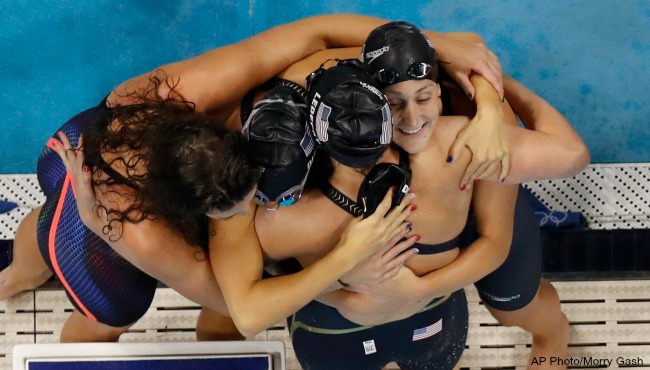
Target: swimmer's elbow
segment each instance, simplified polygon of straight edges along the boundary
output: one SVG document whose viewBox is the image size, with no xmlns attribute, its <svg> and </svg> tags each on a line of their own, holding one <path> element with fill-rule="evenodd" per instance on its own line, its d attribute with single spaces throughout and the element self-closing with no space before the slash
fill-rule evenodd
<svg viewBox="0 0 650 370">
<path fill-rule="evenodd" d="M 251 338 L 255 336 L 265 330 L 273 324 L 269 324 L 262 319 L 258 312 L 241 312 L 237 314 L 232 313 L 232 318 L 234 323 L 238 330 L 243 336 L 247 338 Z"/>
<path fill-rule="evenodd" d="M 577 168 L 576 174 L 582 171 L 589 165 L 591 161 L 590 152 L 587 146 L 584 142 L 581 141 L 581 144 L 576 156 Z"/>
<path fill-rule="evenodd" d="M 489 258 L 486 258 L 488 268 L 491 272 L 495 270 L 504 263 L 508 256 L 510 251 L 513 234 L 510 230 L 502 230 L 498 235 L 494 235 L 487 238 L 490 246 Z"/>
<path fill-rule="evenodd" d="M 244 307 L 234 308 L 230 311 L 232 320 L 239 331 L 245 338 L 251 338 L 277 324 L 292 313 L 297 311 L 300 307 L 294 306 L 290 306 L 286 307 L 280 304 L 273 306 L 273 308 L 269 308 L 268 303 L 266 305 L 252 302 Z"/>
<path fill-rule="evenodd" d="M 568 147 L 565 156 L 565 171 L 562 177 L 567 178 L 575 176 L 584 170 L 589 164 L 591 160 L 590 153 L 588 148 L 586 144 L 580 139 Z"/>
<path fill-rule="evenodd" d="M 263 329 L 259 329 L 249 328 L 251 329 L 246 328 L 242 328 L 239 326 L 237 326 L 238 329 L 242 336 L 244 336 L 246 338 L 254 338 L 255 336 L 263 331 Z"/>
<path fill-rule="evenodd" d="M 542 149 L 532 157 L 527 157 L 530 161 L 524 164 L 520 168 L 510 172 L 513 174 L 509 180 L 513 183 L 556 179 L 565 179 L 573 177 L 582 172 L 589 164 L 591 160 L 589 150 L 583 140 L 576 135 L 574 138 L 561 140 L 557 140 L 547 147 Z M 520 162 L 526 162 L 526 159 Z"/>
<path fill-rule="evenodd" d="M 507 240 L 509 241 L 504 240 L 503 242 L 502 240 L 500 247 L 497 249 L 499 253 L 495 253 L 494 257 L 494 261 L 493 265 L 496 266 L 495 270 L 504 263 L 507 258 L 509 254 L 511 245 L 510 241 L 511 239 Z"/>
</svg>

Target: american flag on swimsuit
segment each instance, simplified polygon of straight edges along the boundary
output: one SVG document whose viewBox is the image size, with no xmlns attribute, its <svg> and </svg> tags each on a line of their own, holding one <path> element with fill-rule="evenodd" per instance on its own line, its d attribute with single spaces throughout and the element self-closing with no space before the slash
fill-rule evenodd
<svg viewBox="0 0 650 370">
<path fill-rule="evenodd" d="M 435 323 L 426 327 L 414 330 L 413 335 L 413 341 L 424 339 L 432 336 L 438 333 L 442 330 L 442 318 Z"/>
</svg>

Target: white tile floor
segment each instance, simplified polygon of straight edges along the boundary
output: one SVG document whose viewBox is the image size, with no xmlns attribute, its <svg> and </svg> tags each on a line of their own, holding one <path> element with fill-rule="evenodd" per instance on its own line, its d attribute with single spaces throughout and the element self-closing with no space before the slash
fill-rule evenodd
<svg viewBox="0 0 650 370">
<path fill-rule="evenodd" d="M 563 308 L 571 322 L 570 341 L 570 356 L 576 358 L 642 359 L 643 365 L 634 368 L 650 368 L 650 280 L 630 280 L 626 281 L 554 282 L 563 301 Z M 53 343 L 57 341 L 60 330 L 71 307 L 62 289 L 41 289 L 22 294 L 8 301 L 0 302 L 0 370 L 11 370 L 11 352 L 14 345 L 21 343 Z M 470 306 L 470 327 L 467 347 L 460 362 L 462 367 L 471 369 L 524 368 L 528 358 L 530 335 L 517 328 L 506 328 L 497 325 L 495 321 L 479 302 L 474 287 L 466 289 Z M 198 312 L 197 306 L 169 289 L 159 288 L 149 313 L 122 337 L 122 342 L 191 341 L 195 340 L 193 329 Z M 287 369 L 292 370 L 300 369 L 283 322 L 253 339 L 283 340 L 287 347 Z M 611 367 L 619 367 L 614 361 Z"/>
<path fill-rule="evenodd" d="M 618 367 L 615 359 L 642 359 L 643 365 L 629 368 L 650 369 L 650 280 L 627 280 L 623 281 L 571 281 L 554 283 L 563 301 L 563 308 L 571 322 L 569 354 L 574 358 L 603 358 L 615 360 L 611 367 Z M 581 211 L 590 223 L 590 227 L 600 229 L 627 228 L 650 228 L 650 163 L 635 164 L 610 164 L 590 165 L 584 172 L 572 179 L 535 182 L 527 184 L 551 209 Z M 21 343 L 51 343 L 57 341 L 60 329 L 71 307 L 62 289 L 40 289 L 34 292 L 27 292 L 8 301 L 0 302 L 0 370 L 11 369 L 11 352 L 14 345 Z M 520 329 L 500 327 L 479 302 L 474 287 L 469 287 L 467 292 L 470 303 L 470 327 L 467 345 L 460 365 L 469 369 L 524 368 L 528 358 L 530 336 Z M 121 338 L 123 342 L 183 341 L 195 340 L 194 328 L 198 307 L 169 289 L 161 288 L 157 293 L 152 307 L 142 320 Z M 22 206 L 0 216 L 0 239 L 12 239 L 17 225 L 30 208 L 41 204 L 43 199 L 33 174 L 25 175 L 0 175 L 0 199 L 15 201 Z M 254 339 L 279 339 L 285 341 L 288 351 L 288 369 L 295 370 L 300 368 L 293 354 L 287 332 L 282 322 L 260 335 Z"/>
</svg>

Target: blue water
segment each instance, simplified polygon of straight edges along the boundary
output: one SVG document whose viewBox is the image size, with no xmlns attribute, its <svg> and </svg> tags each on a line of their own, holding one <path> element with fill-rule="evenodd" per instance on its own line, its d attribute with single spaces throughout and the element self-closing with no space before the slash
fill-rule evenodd
<svg viewBox="0 0 650 370">
<path fill-rule="evenodd" d="M 593 162 L 650 162 L 650 103 L 650 75 L 647 63 L 650 58 L 650 1 L 638 0 L 615 1 L 611 0 L 455 0 L 415 0 L 408 2 L 374 0 L 354 2 L 339 0 L 325 2 L 252 0 L 245 2 L 230 0 L 192 0 L 163 2 L 151 0 L 114 1 L 110 0 L 52 0 L 30 1 L 8 0 L 0 4 L 0 43 L 2 54 L 0 61 L 0 173 L 34 173 L 37 157 L 46 139 L 70 116 L 96 103 L 121 81 L 168 62 L 190 57 L 214 47 L 234 42 L 275 25 L 316 14 L 346 12 L 407 20 L 425 28 L 446 31 L 472 31 L 480 34 L 501 59 L 504 70 L 547 99 L 569 118 L 591 149 Z"/>
</svg>

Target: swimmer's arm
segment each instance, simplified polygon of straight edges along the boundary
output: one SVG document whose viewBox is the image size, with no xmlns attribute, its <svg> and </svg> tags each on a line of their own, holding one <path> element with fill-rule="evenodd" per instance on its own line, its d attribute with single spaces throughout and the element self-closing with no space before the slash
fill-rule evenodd
<svg viewBox="0 0 650 370">
<path fill-rule="evenodd" d="M 512 109 L 505 107 L 504 112 L 506 119 L 517 122 L 512 110 L 519 116 L 526 128 L 522 128 L 517 125 L 506 125 L 505 131 L 511 152 L 512 163 L 510 172 L 505 181 L 511 183 L 525 182 L 546 179 L 566 178 L 574 176 L 583 170 L 590 162 L 589 150 L 584 142 L 563 115 L 542 98 L 511 78 L 505 78 L 506 98 Z"/>
<path fill-rule="evenodd" d="M 65 134 L 59 133 L 61 144 L 56 144 L 56 149 L 74 183 L 75 197 L 80 217 L 86 226 L 108 244 L 113 250 L 139 269 L 157 279 L 186 297 L 200 304 L 223 312 L 225 307 L 207 259 L 199 248 L 187 244 L 182 236 L 172 231 L 160 220 L 146 219 L 138 223 L 122 222 L 114 222 L 110 231 L 104 233 L 108 218 L 104 207 L 97 207 L 99 202 L 96 197 L 103 193 L 95 194 L 92 184 L 92 173 L 84 166 L 84 150 L 73 150 L 70 142 Z M 116 199 L 101 199 L 118 207 L 124 206 L 125 198 L 119 194 Z M 78 148 L 83 148 L 83 136 L 79 140 Z M 114 195 L 119 193 L 107 192 Z"/>
<path fill-rule="evenodd" d="M 514 205 L 517 194 L 517 187 L 513 185 L 505 185 L 487 182 L 481 182 L 475 186 L 472 204 L 476 218 L 479 237 L 469 246 L 463 249 L 455 260 L 446 266 L 422 276 L 416 276 L 411 270 L 404 268 L 400 270 L 397 276 L 373 287 L 362 294 L 341 289 L 323 294 L 317 299 L 322 303 L 332 306 L 345 315 L 351 313 L 358 314 L 373 314 L 385 312 L 386 301 L 373 299 L 375 296 L 400 301 L 420 301 L 446 295 L 476 282 L 500 266 L 507 257 L 511 243 L 514 220 Z"/>
<path fill-rule="evenodd" d="M 450 33 L 444 34 L 431 31 L 424 31 L 435 46 L 440 59 L 448 63 L 442 64 L 450 76 L 452 76 L 471 97 L 478 96 L 483 88 L 470 81 L 470 77 L 476 74 L 484 77 L 492 85 L 491 91 L 496 90 L 498 97 L 503 95 L 503 85 L 501 67 L 499 60 L 486 46 L 478 35 L 471 33 Z M 360 54 L 360 47 L 352 47 L 321 50 L 293 64 L 283 71 L 279 76 L 303 85 L 305 77 L 315 70 L 325 61 L 329 59 L 341 59 L 358 58 Z M 477 102 L 480 106 L 485 105 L 488 110 L 490 102 L 481 103 Z M 498 104 L 493 103 L 498 110 Z"/>
<path fill-rule="evenodd" d="M 499 59 L 491 50 L 487 48 L 483 40 L 478 34 L 467 32 L 460 32 L 441 34 L 424 31 L 431 40 L 435 48 L 442 66 L 453 79 L 459 84 L 466 94 L 471 99 L 477 95 L 478 91 L 473 81 L 470 81 L 470 77 L 475 74 L 483 76 L 491 85 L 500 97 L 504 96 L 503 78 L 501 65 Z"/>
<path fill-rule="evenodd" d="M 434 45 L 440 60 L 447 62 L 442 65 L 448 73 L 463 89 L 472 99 L 479 91 L 469 79 L 474 74 L 481 75 L 488 81 L 499 96 L 503 96 L 503 86 L 501 65 L 498 57 L 487 48 L 481 37 L 473 33 L 443 33 L 427 30 L 423 31 Z M 304 83 L 304 76 L 308 75 L 327 59 L 339 59 L 358 58 L 360 54 L 360 48 L 371 29 L 361 35 L 362 39 L 358 44 L 339 45 L 334 50 L 331 45 L 298 62 L 307 62 L 301 66 L 302 70 L 298 74 L 299 80 L 292 80 L 298 83 Z"/>
<path fill-rule="evenodd" d="M 503 86 L 501 66 L 497 57 L 488 49 L 480 36 L 474 33 L 464 32 L 462 33 L 447 33 L 448 37 L 468 45 L 475 45 L 475 52 L 483 52 L 483 57 L 477 56 L 467 62 L 482 63 L 483 68 L 488 70 L 481 75 L 477 70 L 458 63 L 456 59 L 442 59 L 440 65 L 446 69 L 449 76 L 453 78 L 466 92 L 470 99 L 475 101 L 475 106 L 454 100 L 453 109 L 453 114 L 473 115 L 473 117 L 459 133 L 448 153 L 448 161 L 453 162 L 465 147 L 469 148 L 472 154 L 472 158 L 461 178 L 459 187 L 471 185 L 474 180 L 497 174 L 501 177 L 507 175 L 510 159 L 503 132 L 503 116 L 500 96 L 503 96 Z M 462 61 L 468 56 L 465 54 L 454 57 Z"/>
<path fill-rule="evenodd" d="M 200 247 L 189 245 L 180 234 L 171 231 L 167 225 L 160 220 L 146 220 L 136 224 L 125 223 L 123 237 L 109 244 L 135 266 L 185 297 L 201 305 L 222 313 L 227 313 L 225 303 L 213 273 L 208 255 Z"/>
<path fill-rule="evenodd" d="M 262 250 L 255 230 L 253 216 L 236 216 L 228 220 L 210 220 L 211 235 L 210 240 L 210 253 L 214 273 L 223 291 L 229 312 L 240 333 L 247 337 L 251 337 L 280 321 L 295 312 L 324 290 L 335 284 L 338 277 L 353 267 L 350 262 L 338 253 L 330 253 L 319 262 L 293 274 L 263 279 L 262 276 L 264 265 Z"/>
<path fill-rule="evenodd" d="M 294 274 L 262 279 L 264 264 L 262 250 L 254 224 L 254 208 L 245 216 L 236 216 L 228 220 L 211 220 L 210 254 L 214 272 L 221 287 L 230 313 L 236 326 L 244 336 L 250 337 L 287 317 L 315 298 L 319 294 L 334 285 L 341 276 L 353 269 L 356 264 L 383 246 L 397 234 L 404 231 L 403 221 L 411 211 L 389 213 L 384 217 L 390 207 L 391 197 L 387 195 L 380 204 L 375 215 L 363 220 L 359 217 L 350 222 L 336 247 L 326 255 L 313 264 Z"/>
<path fill-rule="evenodd" d="M 439 286 L 441 282 L 446 282 L 445 286 L 436 289 L 445 289 L 440 294 L 448 294 L 476 282 L 496 269 L 504 262 L 508 255 L 512 240 L 514 220 L 514 207 L 517 195 L 517 185 L 505 185 L 482 181 L 475 186 L 473 192 L 472 208 L 476 218 L 478 238 L 466 248 L 461 249 L 459 256 L 452 263 L 421 278 L 428 281 L 433 287 Z"/>
<path fill-rule="evenodd" d="M 448 162 L 453 162 L 466 147 L 472 152 L 471 161 L 467 166 L 458 187 L 471 187 L 475 179 L 498 176 L 499 180 L 506 177 L 510 166 L 510 157 L 508 151 L 508 147 L 504 133 L 503 113 L 499 99 L 496 92 L 486 79 L 479 75 L 472 75 L 471 80 L 476 88 L 476 112 L 474 116 L 461 130 L 458 134 L 448 153 Z"/>
<path fill-rule="evenodd" d="M 501 179 L 507 176 L 510 165 L 510 158 L 507 145 L 503 131 L 503 113 L 501 108 L 502 104 L 494 88 L 486 78 L 478 74 L 472 74 L 469 80 L 476 89 L 471 94 L 475 94 L 476 112 L 474 116 L 459 133 L 449 152 L 450 161 L 459 156 L 462 150 L 467 146 L 472 151 L 472 159 L 460 181 L 459 186 L 472 184 L 474 179 L 492 176 L 497 176 Z M 319 51 L 304 59 L 295 63 L 280 73 L 279 77 L 293 81 L 304 86 L 306 77 L 324 62 L 330 59 L 344 59 L 358 57 L 359 48 L 339 48 Z M 450 37 L 468 44 L 483 45 L 482 40 L 477 35 L 468 33 L 450 34 Z M 497 86 L 502 86 L 500 66 L 497 59 L 494 64 L 496 72 L 489 70 L 483 72 L 492 77 L 498 72 Z M 442 64 L 446 66 L 462 67 L 473 59 L 463 63 Z M 456 57 L 460 58 L 473 54 L 467 53 Z M 484 61 L 484 65 L 490 65 L 490 61 Z M 456 71 L 457 76 L 464 71 Z M 470 68 L 468 73 L 473 73 Z"/>
<path fill-rule="evenodd" d="M 482 181 L 474 187 L 472 206 L 476 217 L 478 238 L 466 248 L 461 249 L 459 256 L 451 263 L 441 268 L 420 277 L 408 288 L 407 295 L 414 299 L 427 299 L 448 294 L 474 283 L 498 268 L 505 260 L 509 252 L 513 233 L 514 217 L 514 206 L 517 195 L 517 186 Z"/>
<path fill-rule="evenodd" d="M 188 100 L 194 102 L 199 111 L 211 111 L 220 109 L 232 104 L 238 104 L 246 92 L 268 80 L 293 63 L 319 50 L 336 47 L 360 46 L 369 32 L 386 21 L 379 18 L 349 14 L 313 16 L 272 28 L 236 43 L 215 49 L 193 58 L 159 67 L 169 76 L 174 76 L 178 81 L 177 90 Z M 147 73 L 119 86 L 115 91 L 124 96 L 124 92 L 148 86 L 147 78 L 153 73 Z M 166 96 L 167 88 L 162 86 L 160 92 L 162 96 Z"/>
</svg>

